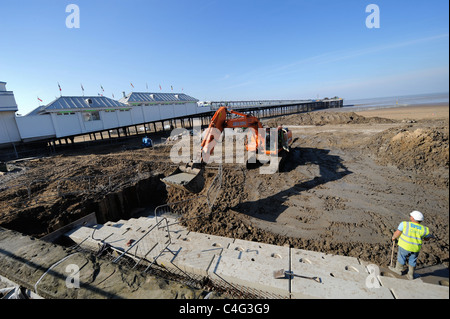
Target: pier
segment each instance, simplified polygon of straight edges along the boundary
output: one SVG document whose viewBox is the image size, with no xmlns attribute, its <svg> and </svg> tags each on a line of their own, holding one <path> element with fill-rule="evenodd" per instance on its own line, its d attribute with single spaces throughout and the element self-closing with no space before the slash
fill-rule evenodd
<svg viewBox="0 0 450 319">
<path fill-rule="evenodd" d="M 3 161 L 12 160 L 24 157 L 35 156 L 36 153 L 48 152 L 50 154 L 54 153 L 61 147 L 68 145 L 73 145 L 85 142 L 99 142 L 106 141 L 113 143 L 128 138 L 133 138 L 148 135 L 158 137 L 169 136 L 172 129 L 179 128 L 192 129 L 196 123 L 200 122 L 202 126 L 207 126 L 215 112 L 219 107 L 224 106 L 239 112 L 246 114 L 251 114 L 259 118 L 268 118 L 272 117 L 313 111 L 332 108 L 339 108 L 343 107 L 343 99 L 337 98 L 332 99 L 310 100 L 265 100 L 243 101 L 217 101 L 209 102 L 208 107 L 197 107 L 197 113 L 186 114 L 163 119 L 159 118 L 155 118 L 148 121 L 138 122 L 131 125 L 122 125 L 94 130 L 90 132 L 81 132 L 60 137 L 50 136 L 45 136 L 31 140 L 24 140 L 18 143 L 13 143 L 2 151 L 1 158 Z M 135 106 L 131 108 L 149 107 L 153 106 Z M 122 112 L 117 112 L 119 116 L 123 116 Z M 65 115 L 68 116 L 76 116 L 76 114 Z"/>
</svg>

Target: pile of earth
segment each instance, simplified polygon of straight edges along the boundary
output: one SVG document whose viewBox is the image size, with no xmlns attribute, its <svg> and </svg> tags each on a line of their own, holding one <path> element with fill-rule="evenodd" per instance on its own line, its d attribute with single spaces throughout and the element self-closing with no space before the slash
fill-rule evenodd
<svg viewBox="0 0 450 319">
<path fill-rule="evenodd" d="M 377 161 L 383 165 L 393 165 L 401 169 L 420 171 L 434 171 L 440 169 L 449 169 L 449 137 L 447 132 L 433 128 L 419 128 L 415 129 L 401 128 L 392 128 L 376 135 L 368 145 L 369 149 L 377 156 Z"/>
<path fill-rule="evenodd" d="M 98 209 L 99 202 L 113 196 L 123 198 L 120 193 L 124 190 L 135 188 L 139 182 L 149 179 L 160 181 L 155 176 L 170 168 L 169 164 L 153 161 L 150 153 L 146 150 L 138 150 L 130 151 L 126 150 L 110 154 L 60 155 L 52 157 L 29 160 L 19 164 L 20 170 L 0 177 L 0 226 L 40 238 L 45 235 Z M 160 195 L 156 194 L 149 194 L 147 200 Z M 124 206 L 125 202 L 120 202 L 117 206 Z"/>
<path fill-rule="evenodd" d="M 278 117 L 264 121 L 266 126 L 273 127 L 295 125 L 312 125 L 319 126 L 333 124 L 331 125 L 348 124 L 363 124 L 378 123 L 376 124 L 385 123 L 396 123 L 392 120 L 378 117 L 365 117 L 352 112 L 334 112 L 318 111 L 316 112 L 302 113 Z"/>
</svg>

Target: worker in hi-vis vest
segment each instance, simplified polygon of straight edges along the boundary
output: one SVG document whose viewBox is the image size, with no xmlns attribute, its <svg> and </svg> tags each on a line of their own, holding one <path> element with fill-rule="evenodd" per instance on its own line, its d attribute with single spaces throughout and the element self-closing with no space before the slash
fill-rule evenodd
<svg viewBox="0 0 450 319">
<path fill-rule="evenodd" d="M 398 228 L 394 233 L 392 237 L 392 241 L 398 240 L 398 247 L 397 260 L 395 268 L 390 266 L 389 269 L 398 275 L 402 275 L 406 262 L 408 262 L 408 271 L 407 278 L 411 280 L 414 279 L 414 270 L 416 266 L 417 259 L 424 240 L 426 241 L 433 237 L 430 233 L 429 228 L 421 224 L 423 222 L 424 218 L 423 214 L 417 210 L 410 213 L 410 222 L 401 222 Z"/>
</svg>

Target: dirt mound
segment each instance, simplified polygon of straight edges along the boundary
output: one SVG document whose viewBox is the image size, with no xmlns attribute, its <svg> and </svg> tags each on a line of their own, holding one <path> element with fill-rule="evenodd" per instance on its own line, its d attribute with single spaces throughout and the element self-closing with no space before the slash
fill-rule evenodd
<svg viewBox="0 0 450 319">
<path fill-rule="evenodd" d="M 319 126 L 331 124 L 337 125 L 342 124 L 358 124 L 381 123 L 393 123 L 396 121 L 377 117 L 365 117 L 352 112 L 333 112 L 319 111 L 317 112 L 303 113 L 284 116 L 268 120 L 265 122 L 266 126 L 274 127 L 284 125 L 284 126 L 291 125 L 312 125 Z"/>
<path fill-rule="evenodd" d="M 393 165 L 401 169 L 420 171 L 431 170 L 433 171 L 440 168 L 449 168 L 449 144 L 448 133 L 433 128 L 429 129 L 418 128 L 414 130 L 402 128 L 392 128 L 377 135 L 372 140 L 368 147 L 377 155 L 378 162 L 383 165 Z"/>
<path fill-rule="evenodd" d="M 130 209 L 135 205 L 124 200 L 125 197 L 131 197 L 135 203 L 146 201 L 161 196 L 157 194 L 150 194 L 136 198 L 123 194 L 123 192 L 144 192 L 143 187 L 157 188 L 158 174 L 170 167 L 165 163 L 155 162 L 146 150 L 136 151 L 123 151 L 112 154 L 92 154 L 80 156 L 57 156 L 26 161 L 20 164 L 21 171 L 8 173 L 0 181 L 0 226 L 22 232 L 29 235 L 40 237 L 92 212 L 97 212 L 97 218 L 101 217 L 100 209 L 112 214 L 116 214 L 118 210 Z"/>
</svg>

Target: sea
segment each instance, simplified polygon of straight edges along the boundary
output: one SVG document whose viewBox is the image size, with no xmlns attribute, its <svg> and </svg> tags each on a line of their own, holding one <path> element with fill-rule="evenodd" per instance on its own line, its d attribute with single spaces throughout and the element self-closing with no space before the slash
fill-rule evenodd
<svg viewBox="0 0 450 319">
<path fill-rule="evenodd" d="M 397 107 L 417 105 L 430 105 L 447 104 L 448 106 L 449 100 L 449 93 L 448 92 L 444 93 L 440 93 L 422 94 L 399 96 L 383 97 L 374 98 L 358 99 L 350 99 L 348 100 L 344 99 L 344 108 L 352 108 L 353 111 Z"/>
</svg>

